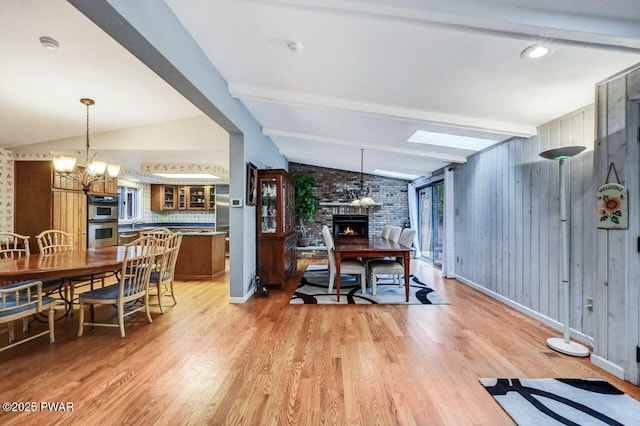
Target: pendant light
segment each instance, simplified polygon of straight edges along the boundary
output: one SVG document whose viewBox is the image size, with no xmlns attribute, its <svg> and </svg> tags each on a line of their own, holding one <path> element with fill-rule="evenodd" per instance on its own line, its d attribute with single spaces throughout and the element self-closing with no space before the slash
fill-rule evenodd
<svg viewBox="0 0 640 426">
<path fill-rule="evenodd" d="M 361 166 L 359 188 L 356 193 L 358 198 L 352 201 L 349 205 L 354 207 L 361 206 L 369 206 L 375 204 L 374 200 L 368 196 L 370 190 L 364 186 L 364 182 L 363 175 L 364 177 L 363 168 L 363 157 L 364 149 L 360 149 L 361 153 Z"/>
<path fill-rule="evenodd" d="M 53 158 L 54 169 L 59 173 L 71 180 L 79 183 L 85 193 L 90 192 L 92 184 L 101 182 L 105 182 L 109 178 L 115 178 L 119 174 L 120 166 L 118 165 L 107 164 L 106 162 L 94 160 L 95 154 L 90 155 L 89 122 L 89 107 L 96 103 L 91 99 L 87 98 L 83 98 L 79 101 L 86 106 L 86 138 L 84 162 L 84 168 L 80 168 L 76 167 L 76 158 L 62 156 Z M 106 170 L 108 177 L 104 175 Z"/>
</svg>

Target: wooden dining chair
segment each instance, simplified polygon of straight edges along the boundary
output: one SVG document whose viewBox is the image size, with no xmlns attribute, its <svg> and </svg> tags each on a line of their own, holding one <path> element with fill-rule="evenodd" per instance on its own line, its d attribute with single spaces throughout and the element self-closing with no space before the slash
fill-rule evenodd
<svg viewBox="0 0 640 426">
<path fill-rule="evenodd" d="M 157 239 L 159 244 L 163 247 L 166 245 L 166 240 L 170 239 L 174 233 L 167 228 L 162 227 L 158 227 L 153 229 L 145 230 L 140 232 L 141 237 L 149 236 L 153 236 Z"/>
<path fill-rule="evenodd" d="M 0 287 L 0 323 L 7 323 L 9 331 L 9 345 L 0 347 L 0 351 L 2 351 L 44 335 L 49 334 L 50 343 L 55 343 L 54 326 L 54 318 L 56 301 L 51 297 L 43 295 L 42 286 L 42 281 L 23 281 Z M 33 315 L 47 311 L 48 321 L 48 330 L 21 339 L 16 342 L 13 321 L 19 319 L 23 319 L 23 333 L 28 332 L 27 319 Z"/>
<path fill-rule="evenodd" d="M 50 229 L 42 232 L 35 237 L 41 254 L 50 255 L 74 250 L 74 245 L 73 234 L 54 229 Z M 73 306 L 75 298 L 75 292 L 76 286 L 82 286 L 92 284 L 94 279 L 100 279 L 104 287 L 105 274 L 98 276 L 88 276 L 62 277 L 43 282 L 43 288 L 48 294 L 64 285 L 65 294 L 64 298 L 68 306 L 67 311 L 73 315 Z"/>
<path fill-rule="evenodd" d="M 328 293 L 331 293 L 333 289 L 336 273 L 335 245 L 329 228 L 325 225 L 322 229 L 323 238 L 327 248 L 329 273 L 329 278 Z M 353 259 L 345 259 L 341 261 L 341 273 L 359 276 L 359 280 L 361 285 L 361 290 L 363 294 L 366 294 L 366 269 L 360 260 Z"/>
<path fill-rule="evenodd" d="M 37 242 L 40 253 L 47 254 L 69 251 L 73 250 L 73 235 L 59 230 L 50 229 L 42 232 L 35 237 Z"/>
<path fill-rule="evenodd" d="M 29 240 L 30 237 L 15 233 L 9 232 L 0 232 L 0 259 L 18 258 L 30 255 Z"/>
<path fill-rule="evenodd" d="M 84 327 L 91 326 L 119 327 L 122 339 L 125 337 L 124 318 L 134 313 L 145 309 L 149 323 L 153 321 L 149 310 L 149 294 L 148 290 L 150 281 L 151 267 L 158 252 L 158 243 L 155 237 L 143 237 L 125 246 L 125 255 L 119 275 L 119 283 L 84 292 L 79 295 L 80 307 L 78 337 L 82 336 Z M 85 321 L 85 306 L 96 304 L 115 305 L 117 309 L 117 324 L 91 321 Z"/>
<path fill-rule="evenodd" d="M 164 313 L 163 309 L 162 298 L 169 295 L 173 300 L 173 305 L 177 304 L 174 288 L 174 283 L 175 267 L 182 241 L 182 233 L 173 233 L 169 238 L 159 241 L 159 244 L 164 243 L 164 251 L 159 261 L 156 261 L 155 267 L 151 274 L 149 290 L 150 296 L 154 296 L 158 298 L 158 305 L 161 313 Z M 153 288 L 154 292 L 150 292 Z"/>
</svg>

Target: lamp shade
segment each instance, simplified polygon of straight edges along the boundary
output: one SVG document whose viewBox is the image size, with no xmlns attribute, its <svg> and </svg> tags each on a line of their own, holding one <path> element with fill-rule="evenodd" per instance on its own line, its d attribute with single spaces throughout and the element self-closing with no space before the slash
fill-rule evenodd
<svg viewBox="0 0 640 426">
<path fill-rule="evenodd" d="M 104 175 L 107 165 L 107 163 L 100 161 L 91 161 L 87 167 L 88 170 L 91 175 L 100 176 Z"/>
<path fill-rule="evenodd" d="M 540 156 L 546 159 L 557 160 L 561 160 L 570 158 L 580 153 L 586 149 L 584 146 L 566 146 L 548 150 L 540 153 Z"/>
<path fill-rule="evenodd" d="M 54 157 L 53 160 L 54 167 L 57 172 L 68 173 L 74 170 L 76 162 L 76 158 L 70 157 L 61 156 L 59 157 Z"/>
<path fill-rule="evenodd" d="M 113 178 L 118 176 L 120 170 L 120 166 L 118 165 L 112 164 L 108 164 L 107 167 L 107 173 L 109 176 L 109 177 Z"/>
</svg>

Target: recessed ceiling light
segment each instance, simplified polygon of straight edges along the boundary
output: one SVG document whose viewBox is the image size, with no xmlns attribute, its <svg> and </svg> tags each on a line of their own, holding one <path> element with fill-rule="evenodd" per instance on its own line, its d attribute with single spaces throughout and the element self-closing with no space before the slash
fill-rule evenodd
<svg viewBox="0 0 640 426">
<path fill-rule="evenodd" d="M 220 177 L 210 174 L 203 173 L 199 174 L 191 173 L 193 174 L 183 173 L 153 173 L 154 175 L 167 178 L 184 179 L 220 179 Z"/>
<path fill-rule="evenodd" d="M 495 140 L 454 135 L 427 131 L 417 130 L 408 140 L 408 142 L 439 146 L 474 151 L 479 151 L 487 147 L 497 143 L 500 141 Z"/>
<path fill-rule="evenodd" d="M 50 37 L 46 36 L 40 36 L 39 40 L 42 46 L 50 50 L 56 50 L 58 49 L 60 45 L 58 41 Z"/>
<path fill-rule="evenodd" d="M 524 59 L 538 59 L 548 55 L 550 53 L 550 49 L 548 47 L 538 44 L 533 45 L 529 46 L 521 52 L 520 56 Z"/>
<path fill-rule="evenodd" d="M 303 46 L 300 42 L 296 42 L 292 41 L 287 44 L 287 48 L 288 47 L 290 51 L 295 52 L 299 52 L 303 50 Z"/>
</svg>

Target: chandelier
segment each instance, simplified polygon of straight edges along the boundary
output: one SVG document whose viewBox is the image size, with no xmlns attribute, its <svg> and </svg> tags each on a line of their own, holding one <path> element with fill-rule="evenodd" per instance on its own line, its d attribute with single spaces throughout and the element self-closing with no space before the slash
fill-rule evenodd
<svg viewBox="0 0 640 426">
<path fill-rule="evenodd" d="M 363 171 L 363 155 L 364 149 L 360 149 L 361 151 L 361 166 L 359 188 L 355 194 L 357 198 L 350 203 L 350 205 L 355 207 L 360 206 L 367 206 L 375 204 L 374 200 L 368 196 L 370 190 L 364 186 Z"/>
<path fill-rule="evenodd" d="M 109 178 L 115 178 L 119 173 L 120 166 L 94 160 L 95 154 L 90 155 L 89 120 L 89 107 L 96 103 L 91 99 L 81 97 L 80 102 L 86 106 L 86 149 L 83 160 L 84 164 L 80 167 L 76 167 L 76 158 L 72 157 L 61 156 L 53 158 L 54 167 L 55 171 L 63 175 L 69 179 L 80 184 L 85 193 L 90 192 L 92 184 L 97 183 L 104 182 Z M 83 155 L 82 151 L 78 151 L 78 154 Z M 106 170 L 107 176 L 104 175 Z"/>
</svg>

